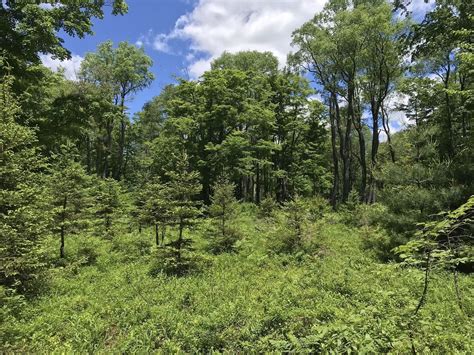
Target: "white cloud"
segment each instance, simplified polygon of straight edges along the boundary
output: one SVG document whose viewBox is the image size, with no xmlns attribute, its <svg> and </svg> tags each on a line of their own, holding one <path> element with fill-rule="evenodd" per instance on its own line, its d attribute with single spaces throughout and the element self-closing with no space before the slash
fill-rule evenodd
<svg viewBox="0 0 474 355">
<path fill-rule="evenodd" d="M 395 92 L 388 97 L 385 103 L 385 106 L 387 110 L 388 117 L 388 121 L 391 134 L 403 130 L 408 127 L 411 123 L 404 112 L 397 109 L 399 105 L 407 105 L 408 103 L 409 96 L 402 94 L 398 92 Z M 380 140 L 383 142 L 387 140 L 387 137 L 383 129 L 380 134 Z"/>
<path fill-rule="evenodd" d="M 72 55 L 71 59 L 62 61 L 58 59 L 53 59 L 49 53 L 48 55 L 41 55 L 40 58 L 44 66 L 45 66 L 56 72 L 57 72 L 62 68 L 64 71 L 64 75 L 67 79 L 72 80 L 77 80 L 77 75 L 79 71 L 81 63 L 84 58 L 79 55 Z"/>
<path fill-rule="evenodd" d="M 421 0 L 412 0 L 408 6 L 407 7 L 408 10 L 413 13 L 416 17 L 420 17 L 423 16 L 435 6 L 435 1 L 433 1 L 427 0 L 429 1 Z"/>
<path fill-rule="evenodd" d="M 188 55 L 189 72 L 193 77 L 197 77 L 210 67 L 210 62 L 225 51 L 233 53 L 245 50 L 272 51 L 283 65 L 286 61 L 286 55 L 291 49 L 291 33 L 305 22 L 312 18 L 316 12 L 322 10 L 325 0 L 200 0 L 191 12 L 182 16 L 176 21 L 174 29 L 169 33 L 156 36 L 152 46 L 157 50 L 169 52 L 170 44 L 173 40 L 184 40 L 190 42 L 190 51 Z"/>
<path fill-rule="evenodd" d="M 211 66 L 210 64 L 211 60 L 212 59 L 202 59 L 193 62 L 189 65 L 188 70 L 189 74 L 191 78 L 196 78 L 203 74 L 206 71 L 210 70 Z"/>
<path fill-rule="evenodd" d="M 153 44 L 153 48 L 158 51 L 160 51 L 166 53 L 171 53 L 171 49 L 168 43 L 168 41 L 167 36 L 163 34 L 158 34 L 154 39 Z"/>
<path fill-rule="evenodd" d="M 58 3 L 53 3 L 55 4 L 49 3 L 40 3 L 39 6 L 42 9 L 47 10 L 51 10 L 57 8 L 63 7 L 65 5 Z"/>
<path fill-rule="evenodd" d="M 226 51 L 233 53 L 245 50 L 272 51 L 279 60 L 281 65 L 285 65 L 287 53 L 291 50 L 291 36 L 292 32 L 314 16 L 318 12 L 322 10 L 326 0 L 197 0 L 193 10 L 177 19 L 173 30 L 166 34 L 154 35 L 151 30 L 137 41 L 137 45 L 148 45 L 159 51 L 167 53 L 176 53 L 185 55 L 189 73 L 195 78 L 199 76 L 210 67 L 210 62 Z M 433 0 L 426 4 L 424 0 L 412 0 L 409 9 L 418 18 L 423 17 L 425 13 L 433 7 Z M 182 53 L 172 50 L 175 40 L 189 41 L 189 51 Z"/>
<path fill-rule="evenodd" d="M 405 128 L 410 124 L 410 122 L 403 111 L 398 110 L 398 106 L 402 105 L 406 106 L 408 104 L 409 96 L 398 92 L 396 92 L 388 97 L 385 105 L 387 109 L 390 123 L 393 124 L 395 123 L 400 128 L 394 128 L 394 132 L 395 131 Z"/>
<path fill-rule="evenodd" d="M 324 97 L 322 96 L 320 92 L 316 92 L 316 93 L 309 96 L 308 99 L 308 100 L 312 101 L 316 101 L 323 102 L 325 101 Z"/>
</svg>

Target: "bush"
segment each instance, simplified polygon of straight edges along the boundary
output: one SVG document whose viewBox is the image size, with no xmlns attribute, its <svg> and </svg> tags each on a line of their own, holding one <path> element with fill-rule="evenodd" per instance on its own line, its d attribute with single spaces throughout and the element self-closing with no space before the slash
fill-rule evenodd
<svg viewBox="0 0 474 355">
<path fill-rule="evenodd" d="M 226 226 L 224 230 L 224 236 L 220 232 L 222 231 L 216 231 L 213 227 L 207 232 L 211 235 L 208 239 L 210 240 L 207 248 L 211 253 L 216 254 L 224 253 L 228 252 L 232 252 L 236 250 L 236 243 L 241 240 L 242 236 L 240 232 L 236 227 L 232 226 Z"/>
<path fill-rule="evenodd" d="M 94 248 L 89 246 L 85 246 L 85 247 L 80 248 L 77 255 L 81 264 L 88 265 L 90 265 L 95 264 L 99 255 L 97 252 Z"/>
<path fill-rule="evenodd" d="M 328 213 L 331 212 L 331 208 L 327 200 L 324 198 L 320 196 L 314 196 L 314 197 L 306 199 L 306 204 L 308 211 L 308 217 L 310 221 L 315 222 L 320 219 Z"/>
<path fill-rule="evenodd" d="M 233 225 L 238 211 L 238 203 L 234 195 L 235 191 L 235 185 L 226 179 L 222 178 L 213 186 L 213 194 L 211 198 L 212 203 L 209 207 L 209 211 L 211 218 L 211 225 L 208 232 L 210 242 L 209 245 L 209 249 L 216 254 L 224 252 L 230 252 L 234 251 L 236 242 L 241 238 L 240 231 Z"/>
<path fill-rule="evenodd" d="M 157 277 L 158 275 L 163 274 L 170 276 L 185 276 L 193 273 L 197 273 L 205 269 L 211 265 L 212 259 L 208 256 L 198 253 L 189 249 L 187 249 L 185 254 L 178 259 L 176 256 L 176 250 L 168 245 L 164 247 L 159 247 L 152 255 L 152 259 L 148 274 L 153 277 Z"/>
<path fill-rule="evenodd" d="M 113 241 L 112 250 L 120 253 L 124 255 L 126 260 L 133 260 L 151 254 L 152 242 L 144 238 L 146 237 L 146 234 L 142 235 L 138 234 L 127 234 L 122 236 L 116 237 Z"/>
<path fill-rule="evenodd" d="M 304 240 L 306 236 L 306 229 L 309 214 L 306 203 L 297 196 L 293 201 L 288 201 L 283 207 L 283 214 L 280 218 L 279 223 L 279 227 L 276 229 L 273 242 L 272 249 L 280 253 L 291 253 L 296 251 L 300 251 L 304 249 Z"/>
<path fill-rule="evenodd" d="M 278 206 L 277 202 L 271 197 L 265 197 L 261 202 L 258 209 L 258 217 L 261 218 L 269 218 L 274 216 L 274 213 Z"/>
</svg>

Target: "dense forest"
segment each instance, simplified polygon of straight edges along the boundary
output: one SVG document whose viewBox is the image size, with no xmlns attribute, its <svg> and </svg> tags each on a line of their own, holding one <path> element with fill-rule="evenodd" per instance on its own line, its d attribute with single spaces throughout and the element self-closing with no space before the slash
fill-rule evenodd
<svg viewBox="0 0 474 355">
<path fill-rule="evenodd" d="M 146 103 L 141 111 L 131 115 L 126 104 L 154 81 L 153 62 L 143 48 L 127 42 L 106 41 L 85 56 L 76 81 L 41 65 L 40 54 L 49 53 L 62 60 L 72 56 L 60 35 L 91 36 L 93 20 L 107 15 L 128 16 L 125 1 L 59 1 L 47 8 L 36 2 L 5 0 L 0 10 L 0 352 L 171 352 L 474 353 L 472 318 L 474 311 L 474 131 L 474 4 L 468 0 L 438 0 L 419 22 L 411 16 L 406 0 L 329 0 L 322 11 L 292 33 L 292 49 L 286 63 L 280 63 L 273 53 L 256 51 L 224 52 L 199 79 L 178 78 Z M 398 127 L 393 116 L 402 113 L 408 124 Z"/>
</svg>

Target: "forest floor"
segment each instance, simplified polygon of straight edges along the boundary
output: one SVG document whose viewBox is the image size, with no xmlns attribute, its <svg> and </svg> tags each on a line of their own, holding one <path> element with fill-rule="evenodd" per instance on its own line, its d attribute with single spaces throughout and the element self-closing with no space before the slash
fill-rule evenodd
<svg viewBox="0 0 474 355">
<path fill-rule="evenodd" d="M 422 294 L 424 271 L 379 261 L 370 247 L 364 230 L 344 225 L 334 213 L 308 225 L 306 234 L 309 250 L 294 254 L 277 254 L 269 251 L 268 245 L 277 228 L 272 221 L 258 218 L 250 207 L 240 214 L 239 225 L 245 237 L 238 244 L 238 253 L 213 256 L 205 251 L 205 225 L 186 233 L 195 240 L 195 252 L 200 258 L 200 269 L 184 277 L 149 274 L 157 248 L 153 243 L 152 230 L 127 234 L 108 240 L 87 236 L 71 236 L 66 242 L 68 256 L 66 262 L 50 270 L 41 295 L 25 303 L 17 316 L 5 319 L 1 325 L 4 350 L 27 352 L 197 352 L 221 351 L 238 352 L 290 351 L 304 352 L 349 351 L 408 353 L 414 345 L 417 352 L 451 353 L 455 351 L 474 353 L 472 326 L 474 277 L 461 275 L 459 281 L 464 311 L 460 310 L 456 297 L 452 275 L 442 272 L 432 272 L 426 302 L 416 317 L 412 316 Z M 57 240 L 52 239 L 50 254 L 56 253 Z"/>
</svg>

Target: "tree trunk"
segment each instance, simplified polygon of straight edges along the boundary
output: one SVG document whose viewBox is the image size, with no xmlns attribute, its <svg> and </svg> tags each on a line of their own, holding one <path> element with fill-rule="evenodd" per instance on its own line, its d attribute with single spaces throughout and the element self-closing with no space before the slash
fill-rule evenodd
<svg viewBox="0 0 474 355">
<path fill-rule="evenodd" d="M 255 201 L 258 206 L 260 203 L 261 197 L 261 193 L 260 174 L 260 165 L 257 161 L 256 166 L 256 188 Z"/>
<path fill-rule="evenodd" d="M 359 192 L 359 196 L 361 201 L 366 201 L 367 178 L 367 165 L 365 157 L 366 155 L 365 138 L 364 136 L 362 127 L 357 127 L 356 129 L 358 134 L 359 148 L 360 157 L 361 171 L 361 183 Z"/>
<path fill-rule="evenodd" d="M 159 240 L 159 230 L 158 223 L 155 223 L 155 242 L 158 247 L 160 245 Z"/>
<path fill-rule="evenodd" d="M 339 153 L 341 157 L 343 167 L 342 178 L 342 202 L 346 202 L 351 188 L 350 177 L 350 139 L 352 126 L 351 119 L 348 117 L 346 120 L 346 126 L 344 131 L 341 125 L 341 117 L 339 105 L 336 93 L 332 93 L 332 95 L 335 111 L 335 120 L 338 134 L 339 138 Z"/>
<path fill-rule="evenodd" d="M 104 166 L 103 178 L 108 178 L 110 175 L 110 159 L 112 152 L 112 132 L 113 128 L 111 122 L 107 122 L 106 132 L 106 148 Z"/>
<path fill-rule="evenodd" d="M 178 265 L 181 261 L 181 253 L 182 239 L 184 224 L 183 226 L 183 221 L 184 220 L 180 219 L 179 228 L 179 235 L 177 243 L 177 259 Z"/>
<path fill-rule="evenodd" d="M 331 204 L 334 211 L 337 207 L 337 198 L 339 187 L 339 164 L 337 151 L 336 132 L 336 120 L 334 116 L 335 114 L 335 105 L 332 97 L 329 102 L 330 117 L 331 135 L 332 158 L 333 162 L 333 183 L 331 195 Z"/>
<path fill-rule="evenodd" d="M 125 111 L 125 96 L 123 93 L 120 98 L 120 111 L 121 115 L 120 124 L 120 129 L 119 142 L 118 151 L 117 164 L 114 176 L 115 180 L 120 180 L 122 175 L 123 170 L 125 145 L 125 139 L 126 123 L 125 118 L 126 120 Z"/>
<path fill-rule="evenodd" d="M 375 203 L 376 193 L 376 183 L 374 174 L 376 169 L 377 163 L 377 157 L 379 145 L 379 122 L 380 104 L 374 98 L 371 100 L 371 104 L 372 124 L 373 124 L 372 131 L 372 136 L 371 159 L 371 167 L 369 179 L 369 192 L 367 196 L 366 203 Z"/>
<path fill-rule="evenodd" d="M 448 136 L 447 143 L 447 154 L 450 158 L 454 156 L 454 147 L 453 136 L 452 121 L 451 102 L 449 93 L 448 93 L 451 70 L 450 53 L 447 56 L 447 68 L 446 77 L 444 82 L 445 92 L 446 118 L 445 128 L 447 132 Z"/>
<path fill-rule="evenodd" d="M 124 156 L 125 135 L 126 125 L 125 121 L 125 117 L 122 116 L 120 124 L 120 129 L 119 144 L 118 149 L 117 164 L 114 176 L 114 178 L 118 181 L 121 179 L 123 166 Z"/>
<path fill-rule="evenodd" d="M 351 140 L 351 134 L 353 122 L 351 113 L 346 116 L 346 121 L 345 132 L 343 138 L 340 150 L 343 161 L 343 192 L 342 201 L 345 202 L 347 201 L 352 187 L 351 176 L 351 164 L 350 159 L 352 143 Z M 341 117 L 339 111 L 339 106 L 337 103 L 336 108 L 337 116 Z"/>
<path fill-rule="evenodd" d="M 90 174 L 92 169 L 91 164 L 91 146 L 90 137 L 87 133 L 86 140 L 86 168 L 87 174 Z"/>
<path fill-rule="evenodd" d="M 395 151 L 392 144 L 391 137 L 390 128 L 387 115 L 384 107 L 383 106 L 381 107 L 382 113 L 382 123 L 384 130 L 385 133 L 387 137 L 387 142 L 389 147 L 389 151 L 392 163 L 396 163 Z"/>
<path fill-rule="evenodd" d="M 63 207 L 61 221 L 60 241 L 60 258 L 64 258 L 65 256 L 65 224 L 66 214 L 67 200 L 67 196 L 65 196 L 63 202 Z"/>
<path fill-rule="evenodd" d="M 361 171 L 361 180 L 359 192 L 359 196 L 361 201 L 365 201 L 366 197 L 367 173 L 366 155 L 365 138 L 363 132 L 363 126 L 361 118 L 361 112 L 356 112 L 354 105 L 355 101 L 355 88 L 353 83 L 349 81 L 348 90 L 348 113 L 351 118 L 355 128 L 358 134 L 359 148 Z"/>
<path fill-rule="evenodd" d="M 165 227 L 166 229 L 165 225 L 162 225 L 161 232 L 161 244 L 164 245 L 165 233 Z"/>
</svg>

